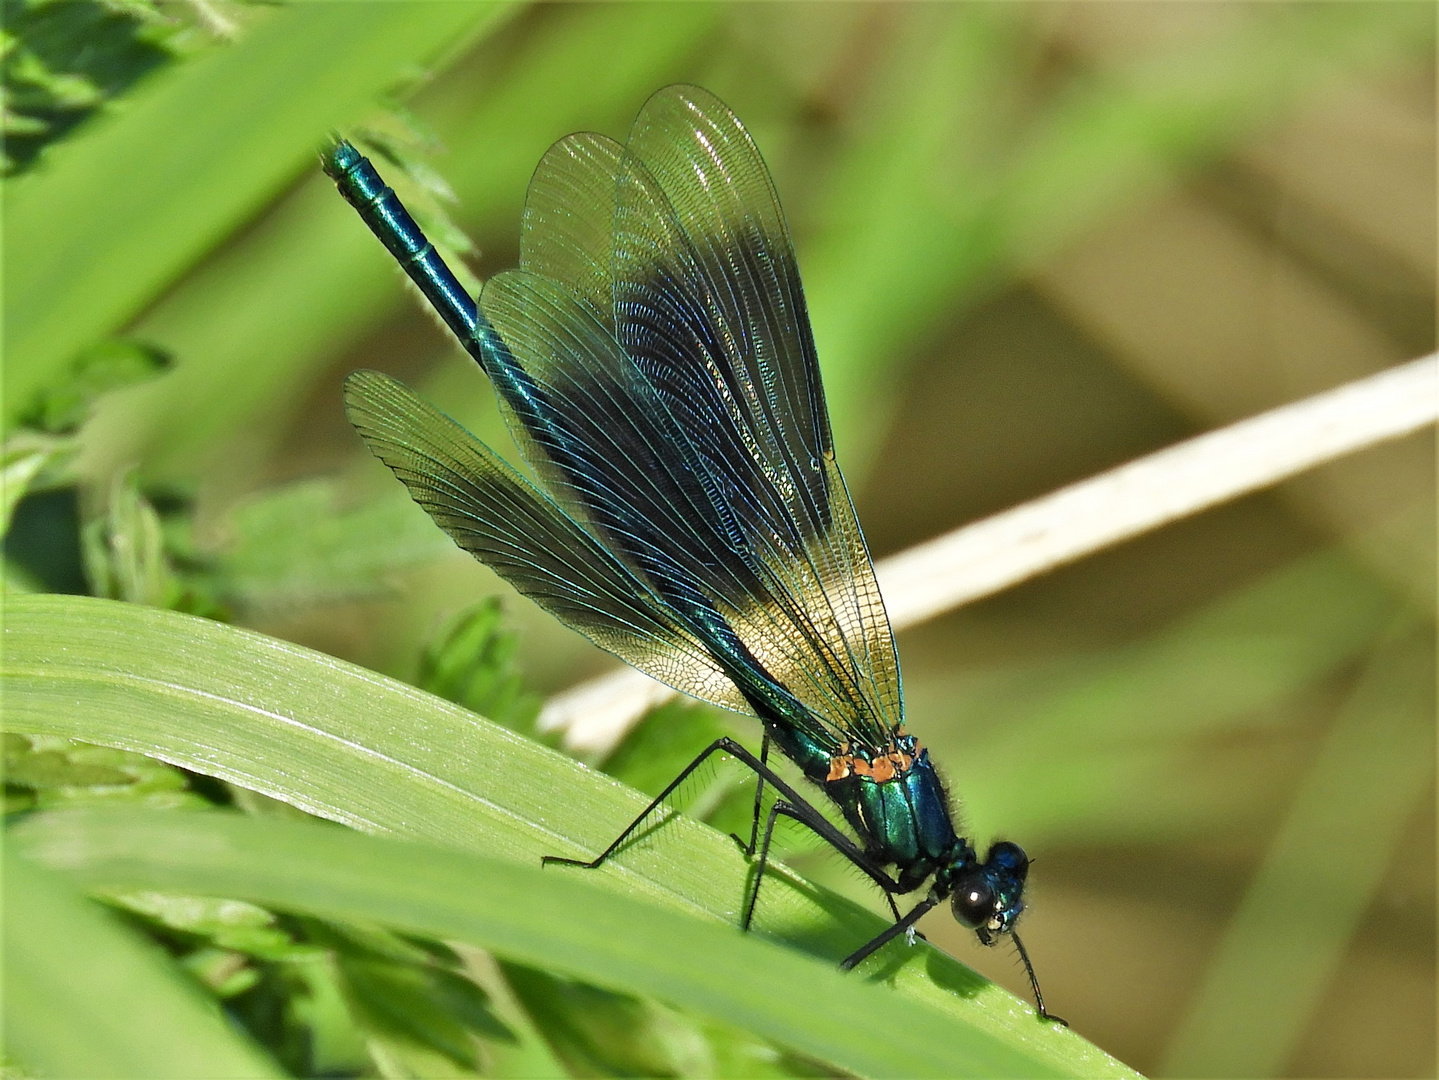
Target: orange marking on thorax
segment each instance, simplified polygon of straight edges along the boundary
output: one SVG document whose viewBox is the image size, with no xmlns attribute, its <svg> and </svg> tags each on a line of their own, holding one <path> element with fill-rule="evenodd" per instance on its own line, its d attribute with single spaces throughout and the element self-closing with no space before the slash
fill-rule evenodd
<svg viewBox="0 0 1439 1080">
<path fill-rule="evenodd" d="M 832 756 L 826 782 L 833 782 L 853 776 L 866 777 L 878 783 L 886 782 L 904 774 L 911 769 L 921 748 L 915 743 L 915 755 L 899 749 L 897 743 L 891 742 L 884 753 L 876 756 L 872 761 L 853 753 L 848 743 L 842 744 L 839 754 Z"/>
</svg>

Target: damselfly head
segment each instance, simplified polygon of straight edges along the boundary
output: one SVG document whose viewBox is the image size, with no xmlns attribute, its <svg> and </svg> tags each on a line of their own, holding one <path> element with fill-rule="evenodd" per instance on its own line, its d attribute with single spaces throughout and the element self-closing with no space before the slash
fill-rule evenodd
<svg viewBox="0 0 1439 1080">
<path fill-rule="evenodd" d="M 1029 861 L 1023 850 L 1013 843 L 1003 841 L 993 844 L 984 862 L 955 867 L 950 897 L 953 914 L 961 924 L 976 931 L 981 943 L 991 946 L 1000 936 L 1011 932 L 1023 906 L 1022 897 Z"/>
</svg>

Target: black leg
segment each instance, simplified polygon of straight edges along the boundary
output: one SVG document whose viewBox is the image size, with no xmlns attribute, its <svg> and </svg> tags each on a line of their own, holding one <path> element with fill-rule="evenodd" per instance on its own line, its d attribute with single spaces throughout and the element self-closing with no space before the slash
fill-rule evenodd
<svg viewBox="0 0 1439 1080">
<path fill-rule="evenodd" d="M 750 764 L 755 759 L 743 747 L 726 737 L 717 740 L 704 750 L 671 781 L 666 787 L 615 839 L 600 855 L 589 861 L 556 856 L 542 856 L 541 862 L 542 866 L 553 864 L 577 866 L 593 870 L 604 863 L 664 801 L 677 787 L 711 756 L 718 752 L 727 752 Z M 767 772 L 767 766 L 760 766 Z"/>
<path fill-rule="evenodd" d="M 884 894 L 887 902 L 891 909 L 892 914 L 895 920 L 899 921 L 901 918 L 893 893 L 886 891 Z"/>
<path fill-rule="evenodd" d="M 857 843 L 834 825 L 767 764 L 769 739 L 767 734 L 760 758 L 726 736 L 717 740 L 697 756 L 615 839 L 603 852 L 590 861 L 557 856 L 542 856 L 542 866 L 552 863 L 594 869 L 603 864 L 688 776 L 716 752 L 728 753 L 756 773 L 758 780 L 752 836 L 745 854 L 752 855 L 756 848 L 759 810 L 763 785 L 768 782 L 781 796 L 771 808 L 754 880 L 745 908 L 741 927 L 748 930 L 765 870 L 776 819 L 782 815 L 803 823 L 874 881 L 884 892 L 897 922 L 844 962 L 847 970 L 896 935 L 905 931 L 937 901 L 925 900 L 906 916 L 901 917 L 892 894 L 909 892 L 914 887 L 891 877 L 866 854 Z"/>
<path fill-rule="evenodd" d="M 757 771 L 757 783 L 753 808 L 751 835 L 747 843 L 735 834 L 731 834 L 747 858 L 754 855 L 757 843 L 765 776 L 763 771 Z M 765 730 L 760 756 L 760 764 L 767 768 L 767 761 L 771 740 L 769 732 Z"/>
<path fill-rule="evenodd" d="M 741 927 L 748 930 L 767 862 L 774 829 L 778 817 L 785 816 L 808 827 L 843 855 L 870 878 L 882 889 L 899 919 L 891 894 L 897 891 L 905 891 L 897 880 L 893 879 L 878 866 L 848 837 L 843 834 L 811 805 L 801 799 L 793 803 L 781 798 L 771 807 L 754 879 L 745 907 Z"/>
<path fill-rule="evenodd" d="M 718 752 L 728 753 L 748 767 L 780 793 L 781 799 L 776 805 L 785 807 L 781 812 L 802 822 L 835 848 L 888 893 L 909 891 L 875 864 L 856 843 L 821 814 L 785 780 L 763 761 L 731 738 L 724 737 L 715 741 L 691 762 L 616 838 L 600 855 L 589 861 L 556 856 L 542 856 L 542 866 L 553 863 L 593 869 L 602 865 L 667 797 L 710 756 Z M 773 807 L 765 845 L 766 853 L 775 811 Z"/>
<path fill-rule="evenodd" d="M 789 809 L 783 800 L 778 800 L 771 808 L 766 825 L 765 834 L 752 884 L 748 889 L 742 916 L 741 929 L 748 932 L 766 866 L 774 827 L 777 817 Z"/>
<path fill-rule="evenodd" d="M 932 895 L 916 905 L 909 913 L 844 960 L 841 964 L 842 970 L 851 970 L 873 953 L 902 933 L 907 933 L 920 918 L 940 902 Z"/>
</svg>

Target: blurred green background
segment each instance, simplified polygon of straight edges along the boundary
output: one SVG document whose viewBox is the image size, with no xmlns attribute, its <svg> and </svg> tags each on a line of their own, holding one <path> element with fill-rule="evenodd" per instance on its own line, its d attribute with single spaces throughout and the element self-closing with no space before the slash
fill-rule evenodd
<svg viewBox="0 0 1439 1080">
<path fill-rule="evenodd" d="M 734 107 L 766 154 L 793 230 L 845 471 L 876 558 L 1182 438 L 1430 352 L 1435 347 L 1435 10 L 1430 3 L 595 4 L 119 5 L 7 2 L 6 16 L 5 399 L 9 464 L 40 445 L 44 466 L 6 536 L 7 588 L 104 594 L 213 614 L 435 688 L 435 637 L 485 597 L 502 592 L 519 680 L 486 704 L 514 710 L 614 665 L 455 550 L 363 449 L 343 418 L 338 385 L 357 366 L 393 372 L 508 451 L 484 378 L 419 307 L 385 254 L 317 170 L 316 148 L 334 128 L 366 139 L 392 183 L 480 279 L 514 264 L 528 172 L 554 138 L 584 128 L 620 137 L 647 94 L 672 81 L 700 82 Z M 1139 1070 L 1164 1075 L 1432 1076 L 1435 1059 L 1434 439 L 1432 431 L 1374 448 L 900 635 L 911 728 L 934 751 L 978 840 L 1014 838 L 1037 859 L 1025 936 L 1051 1005 L 1087 1037 Z M 1024 978 L 1011 952 L 982 950 L 944 914 L 923 924 L 932 941 L 1020 993 Z M 125 562 L 113 543 L 138 517 L 154 523 L 154 560 Z M 793 861 L 818 880 L 866 897 L 833 861 L 797 851 Z M 644 787 L 632 746 L 609 768 Z M 664 716 L 703 734 L 718 718 Z"/>
</svg>

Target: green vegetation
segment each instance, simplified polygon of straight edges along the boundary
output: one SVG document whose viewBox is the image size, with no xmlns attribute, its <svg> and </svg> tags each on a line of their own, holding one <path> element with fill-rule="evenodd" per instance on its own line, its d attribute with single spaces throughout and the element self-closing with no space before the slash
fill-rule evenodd
<svg viewBox="0 0 1439 1080">
<path fill-rule="evenodd" d="M 673 80 L 706 84 L 744 116 L 771 164 L 795 235 L 841 451 L 872 546 L 880 556 L 1204 428 L 1433 349 L 1433 6 L 1420 3 L 1200 5 L 214 4 L 17 0 L 5 4 L 4 559 L 5 1059 L 6 1076 L 862 1076 L 1406 1074 L 1433 1064 L 1433 445 L 1414 438 L 1175 527 L 901 636 L 911 727 L 933 749 L 979 842 L 1008 835 L 1038 856 L 1026 938 L 1052 1005 L 1076 1030 L 1041 1025 L 1013 994 L 1024 986 L 1012 957 L 929 920 L 923 944 L 844 977 L 833 963 L 882 923 L 880 898 L 796 834 L 748 937 L 733 929 L 749 866 L 725 834 L 746 822 L 753 789 L 722 765 L 686 785 L 678 814 L 596 875 L 539 870 L 538 855 L 596 852 L 695 751 L 722 732 L 753 739 L 749 722 L 699 705 L 668 704 L 587 765 L 534 727 L 541 698 L 607 668 L 604 658 L 460 555 L 362 448 L 342 419 L 339 378 L 361 365 L 393 370 L 505 453 L 511 449 L 483 381 L 417 306 L 389 261 L 318 171 L 315 149 L 332 129 L 357 138 L 474 281 L 513 262 L 526 177 L 552 139 L 583 127 L 620 135 L 647 93 Z"/>
</svg>

